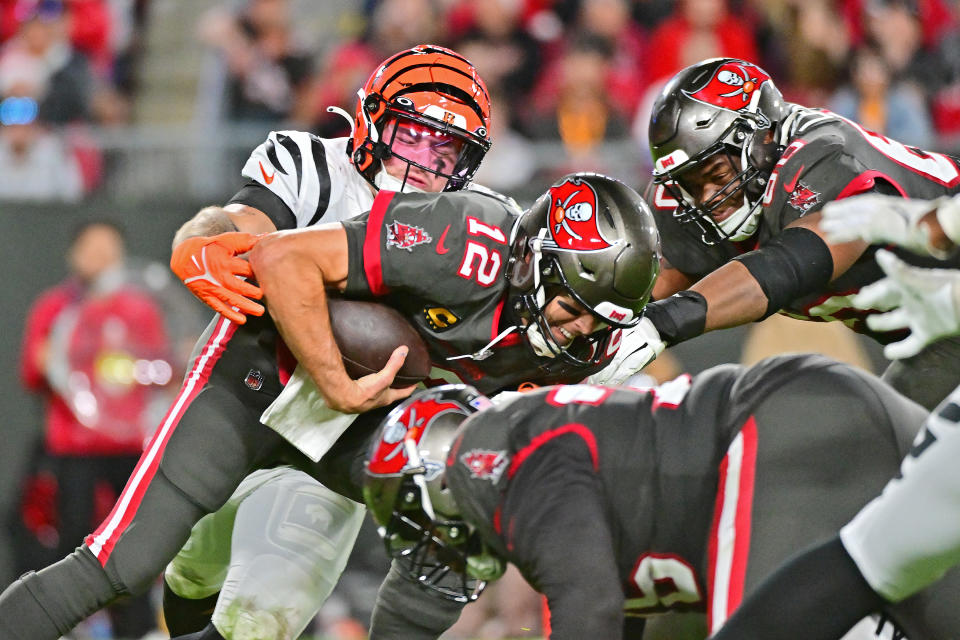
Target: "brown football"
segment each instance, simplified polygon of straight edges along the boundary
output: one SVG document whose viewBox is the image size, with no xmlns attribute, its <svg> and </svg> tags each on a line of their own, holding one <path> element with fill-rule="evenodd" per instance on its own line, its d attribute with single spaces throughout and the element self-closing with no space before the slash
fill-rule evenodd
<svg viewBox="0 0 960 640">
<path fill-rule="evenodd" d="M 402 345 L 408 346 L 409 350 L 403 365 L 391 386 L 404 387 L 417 383 L 427 377 L 431 368 L 429 353 L 423 340 L 411 324 L 396 310 L 383 304 L 330 297 L 328 303 L 332 332 L 341 354 L 345 369 L 353 380 L 378 371 L 384 367 L 395 348 Z"/>
</svg>

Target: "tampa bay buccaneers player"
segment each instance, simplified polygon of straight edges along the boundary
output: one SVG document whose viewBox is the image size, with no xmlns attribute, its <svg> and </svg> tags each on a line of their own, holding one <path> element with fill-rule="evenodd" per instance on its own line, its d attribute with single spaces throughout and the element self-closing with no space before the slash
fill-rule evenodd
<svg viewBox="0 0 960 640">
<path fill-rule="evenodd" d="M 506 561 L 513 562 L 532 585 L 548 597 L 552 639 L 640 638 L 647 617 L 669 612 L 704 612 L 712 633 L 780 562 L 797 548 L 828 536 L 872 497 L 895 469 L 927 412 L 874 377 L 818 355 L 793 355 L 770 358 L 752 367 L 721 365 L 693 377 L 683 376 L 648 392 L 592 385 L 558 386 L 523 394 L 495 406 L 468 386 L 452 385 L 419 392 L 394 409 L 370 445 L 364 494 L 372 514 L 382 529 L 386 547 L 413 582 L 441 597 L 464 602 L 478 597 L 483 581 L 497 577 Z M 953 572 L 931 592 L 889 607 L 889 615 L 911 640 L 954 638 L 960 619 L 955 603 L 960 591 L 960 573 Z M 828 611 L 832 603 L 821 598 L 816 602 Z M 816 582 L 808 598 L 816 599 Z"/>
<path fill-rule="evenodd" d="M 903 333 L 872 330 L 863 321 L 870 312 L 852 308 L 848 297 L 882 275 L 872 256 L 876 248 L 863 240 L 831 242 L 820 228 L 821 208 L 828 202 L 867 192 L 930 199 L 960 191 L 960 161 L 948 156 L 903 145 L 829 112 L 786 102 L 766 71 L 749 62 L 727 58 L 708 59 L 682 70 L 668 82 L 653 105 L 649 133 L 655 175 L 651 202 L 662 236 L 665 265 L 641 332 L 631 341 L 644 347 L 633 358 L 649 358 L 667 345 L 676 344 L 707 331 L 739 325 L 781 312 L 796 318 L 821 321 L 837 320 L 883 343 L 902 339 Z M 931 409 L 960 381 L 960 340 L 953 338 L 933 344 L 916 357 L 891 364 L 884 377 L 892 386 Z M 920 259 L 903 256 L 914 263 L 927 264 Z M 622 358 L 635 349 L 622 349 Z"/>
<path fill-rule="evenodd" d="M 216 441 L 218 431 L 259 416 L 289 377 L 294 363 L 268 320 L 252 317 L 263 313 L 257 288 L 239 278 L 250 274 L 248 264 L 234 255 L 250 249 L 258 233 L 338 221 L 368 211 L 378 189 L 438 191 L 465 188 L 490 144 L 490 107 L 485 85 L 470 62 L 442 46 L 422 45 L 398 53 L 384 61 L 360 90 L 350 138 L 323 139 L 298 131 L 273 132 L 252 153 L 242 171 L 248 182 L 224 207 L 205 207 L 176 234 L 171 266 L 197 296 L 220 313 L 198 345 L 197 357 L 180 396 L 160 427 L 174 446 L 190 429 L 206 429 L 210 443 Z M 304 473 L 283 465 L 250 474 L 222 509 L 200 523 L 166 574 L 165 613 L 169 628 L 175 635 L 205 627 L 216 602 L 215 618 L 229 638 L 224 609 L 240 619 L 256 619 L 266 603 L 258 595 L 274 571 L 284 574 L 286 590 L 274 588 L 271 594 L 285 599 L 282 618 L 269 622 L 295 637 L 334 585 L 345 562 L 363 514 L 360 506 L 326 489 Z M 172 455 L 160 460 L 167 443 L 155 440 L 112 515 L 87 541 L 87 546 L 109 573 L 114 555 L 137 555 L 136 543 L 122 544 L 146 485 L 165 466 L 174 486 L 193 498 L 203 512 L 216 509 L 223 500 L 207 492 L 200 494 L 203 483 L 189 480 L 186 474 L 203 473 L 200 469 L 178 471 Z M 333 514 L 328 518 L 312 518 L 327 526 L 299 527 L 301 535 L 292 542 L 281 533 L 299 525 L 304 512 Z M 237 384 L 244 412 L 224 401 L 218 395 Z M 291 505 L 289 518 L 270 518 L 271 508 Z M 112 578 L 119 591 L 126 587 L 130 577 Z M 222 599 L 215 595 L 225 581 L 229 586 Z M 262 562 L 265 548 L 272 561 Z"/>
<path fill-rule="evenodd" d="M 378 297 L 403 312 L 428 343 L 434 362 L 485 388 L 500 389 L 527 381 L 579 380 L 607 365 L 616 349 L 616 329 L 635 325 L 652 289 L 659 265 L 659 239 L 650 212 L 640 196 L 618 181 L 593 174 L 574 174 L 559 181 L 520 218 L 500 197 L 469 191 L 435 194 L 401 194 L 381 190 L 367 215 L 339 223 L 265 235 L 251 250 L 250 262 L 277 328 L 315 389 L 287 384 L 276 404 L 290 406 L 317 396 L 330 408 L 352 407 L 359 393 L 367 393 L 358 410 L 385 405 L 393 399 L 386 389 L 403 360 L 401 347 L 383 371 L 356 382 L 348 377 L 330 331 L 325 289 L 339 289 L 348 297 Z M 39 572 L 26 574 L 0 595 L 0 636 L 13 639 L 54 640 L 91 612 L 125 593 L 144 589 L 186 540 L 195 522 L 224 503 L 250 469 L 289 462 L 345 496 L 360 500 L 364 440 L 379 422 L 381 412 L 362 412 L 317 464 L 310 461 L 317 451 L 305 443 L 299 448 L 259 421 L 264 409 L 281 391 L 280 372 L 266 368 L 275 351 L 276 337 L 242 353 L 222 349 L 225 332 L 214 332 L 184 390 L 189 394 L 201 380 L 203 391 L 174 405 L 190 420 L 175 419 L 157 434 L 106 527 L 71 556 Z M 445 609 L 429 598 L 399 616 L 387 610 L 399 626 L 445 628 L 455 620 L 460 608 Z M 273 415 L 298 423 L 304 414 L 280 408 Z M 400 636 L 385 627 L 380 638 L 417 638 L 416 631 Z M 400 578 L 387 586 L 400 592 L 410 583 Z M 193 637 L 218 638 L 218 630 L 208 628 Z M 114 534 L 107 545 L 96 547 L 97 536 Z M 443 306 L 443 325 L 431 310 Z"/>
<path fill-rule="evenodd" d="M 376 68 L 359 92 L 349 138 L 325 139 L 296 131 L 273 132 L 251 155 L 242 171 L 249 181 L 224 208 L 207 207 L 181 228 L 175 239 L 171 267 L 199 298 L 236 324 L 263 313 L 258 288 L 236 277 L 249 275 L 249 264 L 233 254 L 248 250 L 257 239 L 252 234 L 340 221 L 368 211 L 378 190 L 434 192 L 481 188 L 469 181 L 489 147 L 490 107 L 485 85 L 471 63 L 452 50 L 433 45 L 420 45 L 393 55 Z M 256 471 L 245 479 L 224 506 L 195 526 L 189 541 L 165 570 L 164 613 L 172 636 L 204 629 L 210 620 L 228 639 L 259 632 L 259 626 L 282 629 L 280 637 L 297 637 L 332 590 L 346 562 L 363 517 L 363 508 L 323 487 L 306 474 L 285 465 Z M 271 324 L 254 318 L 231 339 L 231 345 L 273 334 Z M 255 387 L 264 370 L 250 366 L 241 372 Z M 290 357 L 282 381 L 300 382 Z M 269 517 L 283 505 L 289 506 L 287 518 Z M 282 533 L 290 528 L 302 532 L 294 541 Z M 323 526 L 300 526 L 319 521 Z M 283 434 L 296 443 L 298 436 Z"/>
</svg>

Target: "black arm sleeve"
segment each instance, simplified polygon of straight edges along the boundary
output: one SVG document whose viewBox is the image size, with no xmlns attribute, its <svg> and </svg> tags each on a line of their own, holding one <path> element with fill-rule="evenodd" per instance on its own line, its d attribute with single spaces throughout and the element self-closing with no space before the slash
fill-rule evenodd
<svg viewBox="0 0 960 640">
<path fill-rule="evenodd" d="M 777 312 L 796 298 L 816 291 L 829 283 L 833 272 L 833 260 L 828 246 L 815 232 L 802 227 L 788 227 L 761 248 L 733 258 L 745 266 L 760 286 L 769 301 L 763 319 Z"/>
<path fill-rule="evenodd" d="M 585 638 L 601 638 L 615 640 L 622 638 L 624 595 L 620 584 L 612 536 L 605 511 L 606 502 L 589 453 L 583 441 L 574 435 L 564 435 L 543 446 L 525 462 L 510 483 L 502 514 L 512 560 L 531 584 L 548 598 L 552 640 L 581 640 Z"/>
<path fill-rule="evenodd" d="M 283 200 L 267 188 L 253 180 L 246 183 L 226 204 L 237 203 L 255 208 L 263 212 L 271 219 L 278 230 L 284 230 L 296 228 L 296 217 Z"/>
</svg>

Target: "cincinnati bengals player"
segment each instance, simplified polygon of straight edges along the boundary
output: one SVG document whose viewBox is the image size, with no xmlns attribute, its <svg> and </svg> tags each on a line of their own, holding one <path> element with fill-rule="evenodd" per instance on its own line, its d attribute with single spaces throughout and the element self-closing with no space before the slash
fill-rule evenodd
<svg viewBox="0 0 960 640">
<path fill-rule="evenodd" d="M 707 616 L 707 628 L 714 633 L 747 595 L 795 549 L 830 535 L 866 502 L 895 470 L 927 412 L 875 377 L 818 355 L 791 355 L 766 359 L 751 368 L 723 364 L 693 377 L 683 376 L 650 391 L 579 384 L 540 389 L 494 406 L 469 386 L 453 385 L 419 392 L 394 409 L 370 444 L 364 495 L 389 552 L 411 580 L 440 597 L 462 603 L 477 598 L 486 580 L 495 579 L 509 560 L 532 585 L 548 597 L 552 640 L 640 638 L 647 618 L 670 612 L 701 612 Z M 960 572 L 953 572 L 927 594 L 884 608 L 910 639 L 950 639 L 960 624 Z M 834 603 L 817 590 L 831 576 L 822 574 L 790 591 L 832 616 Z M 807 637 L 801 618 L 776 635 L 760 634 L 749 638 Z M 770 609 L 766 618 L 777 619 L 778 609 Z"/>
<path fill-rule="evenodd" d="M 458 189 L 466 187 L 490 144 L 489 100 L 484 83 L 471 63 L 451 50 L 423 44 L 390 57 L 376 69 L 359 93 L 352 137 L 329 140 L 296 131 L 273 132 L 252 153 L 242 171 L 249 182 L 223 207 L 207 207 L 182 227 L 175 237 L 171 266 L 197 296 L 221 313 L 198 344 L 195 365 L 177 402 L 163 422 L 166 431 L 208 430 L 207 441 L 216 442 L 218 430 L 252 415 L 254 421 L 281 389 L 293 364 L 269 320 L 242 315 L 263 313 L 261 305 L 243 296 L 260 297 L 255 286 L 238 278 L 250 275 L 247 263 L 233 255 L 250 249 L 258 233 L 339 221 L 368 211 L 379 188 L 402 191 Z M 202 522 L 167 574 L 166 611 L 169 628 L 177 634 L 203 627 L 210 616 L 193 614 L 212 609 L 219 587 L 228 576 L 231 591 L 222 600 L 223 609 L 239 599 L 255 614 L 260 603 L 249 595 L 264 576 L 261 539 L 268 533 L 289 530 L 296 522 L 268 518 L 272 504 L 309 503 L 311 514 L 331 513 L 328 527 L 305 528 L 311 535 L 269 547 L 275 570 L 285 572 L 291 585 L 290 624 L 294 629 L 337 580 L 362 517 L 362 508 L 327 490 L 299 471 L 282 466 L 254 473 L 244 481 L 220 513 Z M 165 440 L 155 441 L 113 514 L 86 543 L 109 574 L 113 555 L 135 558 L 141 553 L 135 542 L 119 540 L 135 524 L 141 495 L 157 470 Z M 170 455 L 163 460 L 173 485 L 194 498 L 202 512 L 215 510 L 224 502 L 201 483 L 184 479 L 203 470 L 177 472 Z M 218 397 L 226 383 L 239 385 L 243 411 Z M 232 536 L 234 518 L 260 525 L 247 535 Z M 166 546 L 144 559 L 144 564 L 168 560 L 174 550 Z M 232 537 L 234 569 L 227 577 Z M 123 588 L 126 579 L 115 578 L 113 584 Z M 179 438 L 169 435 L 175 448 Z M 319 552 L 331 548 L 343 553 Z"/>
<path fill-rule="evenodd" d="M 247 322 L 243 313 L 262 315 L 263 307 L 247 297 L 259 298 L 259 290 L 236 276 L 249 275 L 249 265 L 232 254 L 250 249 L 257 233 L 337 222 L 368 211 L 378 190 L 433 192 L 466 188 L 483 189 L 469 182 L 490 145 L 489 101 L 484 83 L 471 63 L 451 50 L 433 45 L 420 45 L 388 57 L 373 73 L 359 92 L 349 138 L 323 139 L 298 131 L 274 132 L 250 155 L 242 174 L 250 180 L 224 208 L 206 208 L 177 232 L 171 266 L 198 297 L 236 323 Z M 295 637 L 336 585 L 364 515 L 357 505 L 325 489 L 304 473 L 285 466 L 254 472 L 241 484 L 225 506 L 202 521 L 165 572 L 164 610 L 170 632 L 175 636 L 205 627 L 212 611 L 214 623 L 232 638 L 232 620 L 260 620 L 259 610 L 287 611 L 282 627 Z M 293 518 L 306 514 L 327 525 L 302 528 L 317 539 L 311 542 L 301 538 L 284 545 L 264 542 L 285 539 L 275 533 L 294 523 L 267 517 L 277 505 L 296 502 Z M 259 341 L 262 322 L 254 320 L 230 341 L 234 344 L 244 334 Z M 283 607 L 272 607 L 273 599 L 285 602 Z M 205 275 L 196 267 L 201 264 L 208 267 Z M 244 233 L 215 234 L 238 229 Z M 272 563 L 261 560 L 268 553 Z"/>
<path fill-rule="evenodd" d="M 269 303 L 271 317 L 299 362 L 298 371 L 284 387 L 278 370 L 270 368 L 278 338 L 266 328 L 267 318 L 249 321 L 245 327 L 261 324 L 259 344 L 241 353 L 222 348 L 225 331 L 215 331 L 187 382 L 186 395 L 202 383 L 202 392 L 178 401 L 168 427 L 159 431 L 109 521 L 78 552 L 38 573 L 28 573 L 0 595 L 0 634 L 3 638 L 53 640 L 86 615 L 123 594 L 144 589 L 183 542 L 198 519 L 223 504 L 250 468 L 271 468 L 277 463 L 290 463 L 341 494 L 359 501 L 364 441 L 384 412 L 369 410 L 340 422 L 331 419 L 329 410 L 355 400 L 336 397 L 358 385 L 347 376 L 329 330 L 324 301 L 327 287 L 340 289 L 349 297 L 380 297 L 405 314 L 427 341 L 435 364 L 493 391 L 528 381 L 575 381 L 603 368 L 615 351 L 617 330 L 637 323 L 659 268 L 659 241 L 650 211 L 637 193 L 615 180 L 594 174 L 574 174 L 558 182 L 520 218 L 503 199 L 470 190 L 443 194 L 400 194 L 381 190 L 368 214 L 341 223 L 266 235 L 251 251 L 251 265 Z M 372 637 L 395 638 L 390 625 L 412 624 L 431 637 L 451 624 L 459 612 L 429 598 L 410 612 L 388 612 L 385 631 L 372 630 Z M 390 403 L 385 390 L 403 359 L 400 348 L 383 371 L 359 381 L 373 389 L 362 408 Z M 274 513 L 290 526 L 271 529 L 294 540 L 311 522 L 295 501 Z M 266 616 L 254 631 L 266 637 L 289 638 L 275 608 L 256 608 Z M 209 626 L 193 638 L 215 638 L 249 632 L 249 628 Z M 400 595 L 417 587 L 402 580 L 385 586 Z M 328 412 L 320 427 L 312 411 L 319 406 Z M 317 301 L 310 312 L 301 301 Z M 430 313 L 442 304 L 446 314 Z"/>
<path fill-rule="evenodd" d="M 649 198 L 662 235 L 665 265 L 640 335 L 625 338 L 625 344 L 636 342 L 644 347 L 633 358 L 651 358 L 666 344 L 676 344 L 707 331 L 744 324 L 780 312 L 803 320 L 838 321 L 885 344 L 903 338 L 903 332 L 872 330 L 863 321 L 872 312 L 852 308 L 848 296 L 882 275 L 872 257 L 877 247 L 862 240 L 834 242 L 825 239 L 820 226 L 821 208 L 828 202 L 867 192 L 926 199 L 960 192 L 960 163 L 955 158 L 906 146 L 826 111 L 786 103 L 768 74 L 750 62 L 727 58 L 708 59 L 682 70 L 668 82 L 654 104 L 649 127 L 655 179 Z M 960 340 L 951 338 L 933 345 L 914 358 L 892 363 L 884 375 L 892 386 L 931 409 L 960 381 Z M 920 265 L 932 263 L 903 253 L 903 258 Z M 619 357 L 626 358 L 637 348 L 624 349 Z"/>
</svg>

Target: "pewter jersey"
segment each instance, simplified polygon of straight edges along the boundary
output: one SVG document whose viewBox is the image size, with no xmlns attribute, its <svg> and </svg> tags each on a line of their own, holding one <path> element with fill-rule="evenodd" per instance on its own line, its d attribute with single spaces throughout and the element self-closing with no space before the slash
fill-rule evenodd
<svg viewBox="0 0 960 640">
<path fill-rule="evenodd" d="M 471 416 L 459 430 L 446 461 L 446 481 L 464 515 L 491 548 L 518 567 L 530 583 L 548 596 L 555 638 L 635 638 L 644 617 L 668 611 L 705 611 L 714 632 L 747 594 L 795 550 L 834 532 L 887 481 L 926 413 L 868 374 L 817 355 L 786 355 L 764 360 L 750 368 L 723 364 L 691 378 L 685 376 L 647 392 L 591 385 L 574 385 L 535 391 Z M 624 619 L 630 631 L 620 636 Z"/>
<path fill-rule="evenodd" d="M 229 201 L 259 209 L 271 219 L 279 230 L 308 227 L 313 225 L 347 220 L 369 211 L 374 204 L 374 193 L 370 185 L 356 170 L 346 152 L 348 138 L 323 139 L 309 133 L 296 131 L 273 131 L 251 154 L 241 173 L 250 181 Z M 229 360 L 235 363 L 236 379 L 257 391 L 276 397 L 293 372 L 296 362 L 279 337 L 269 315 L 248 318 L 247 324 L 238 327 L 230 345 Z M 485 194 L 485 200 L 498 204 L 502 216 L 500 234 L 507 234 L 519 209 L 513 200 L 477 185 L 469 185 L 468 191 Z M 490 257 L 498 263 L 477 264 L 485 270 L 477 277 L 492 277 L 489 269 L 494 268 L 501 281 L 505 255 L 505 238 L 497 255 Z M 447 323 L 442 306 L 436 304 L 431 316 L 438 325 Z M 450 213 L 459 230 L 469 212 L 451 209 Z M 438 274 L 429 274 L 428 280 L 432 281 Z M 472 369 L 468 363 L 458 369 Z M 252 372 L 254 379 L 244 378 Z M 401 198 L 415 197 L 405 193 Z M 478 309 L 470 306 L 470 314 Z M 460 280 L 450 272 L 451 279 Z"/>
<path fill-rule="evenodd" d="M 350 250 L 346 297 L 374 297 L 400 311 L 414 325 L 427 344 L 434 367 L 448 371 L 486 393 L 508 389 L 526 381 L 542 384 L 578 381 L 603 368 L 615 351 L 619 341 L 611 340 L 608 354 L 592 367 L 578 367 L 561 360 L 535 356 L 508 306 L 508 284 L 505 275 L 509 253 L 508 235 L 516 217 L 511 207 L 498 198 L 475 192 L 432 194 L 395 194 L 383 191 L 376 199 L 370 213 L 344 223 Z"/>
<path fill-rule="evenodd" d="M 739 243 L 724 241 L 708 246 L 701 241 L 702 232 L 695 223 L 679 223 L 673 214 L 676 203 L 662 187 L 653 187 L 647 195 L 663 240 L 661 249 L 671 266 L 696 279 L 700 279 L 738 255 L 756 248 L 782 232 L 791 222 L 820 210 L 827 202 L 870 191 L 931 200 L 942 195 L 960 192 L 960 161 L 952 157 L 907 146 L 864 129 L 859 125 L 827 111 L 792 105 L 784 142 L 785 150 L 773 170 L 762 201 L 763 209 L 761 221 L 754 237 Z M 884 276 L 873 258 L 875 247 L 869 249 L 843 274 L 820 291 L 812 292 L 791 302 L 780 312 L 799 319 L 823 321 L 840 320 L 853 329 L 884 343 L 902 339 L 904 332 L 878 332 L 867 328 L 865 319 L 872 311 L 853 309 L 849 299 L 858 289 Z M 905 250 L 893 249 L 912 265 L 935 266 L 933 261 L 923 259 Z"/>
</svg>

